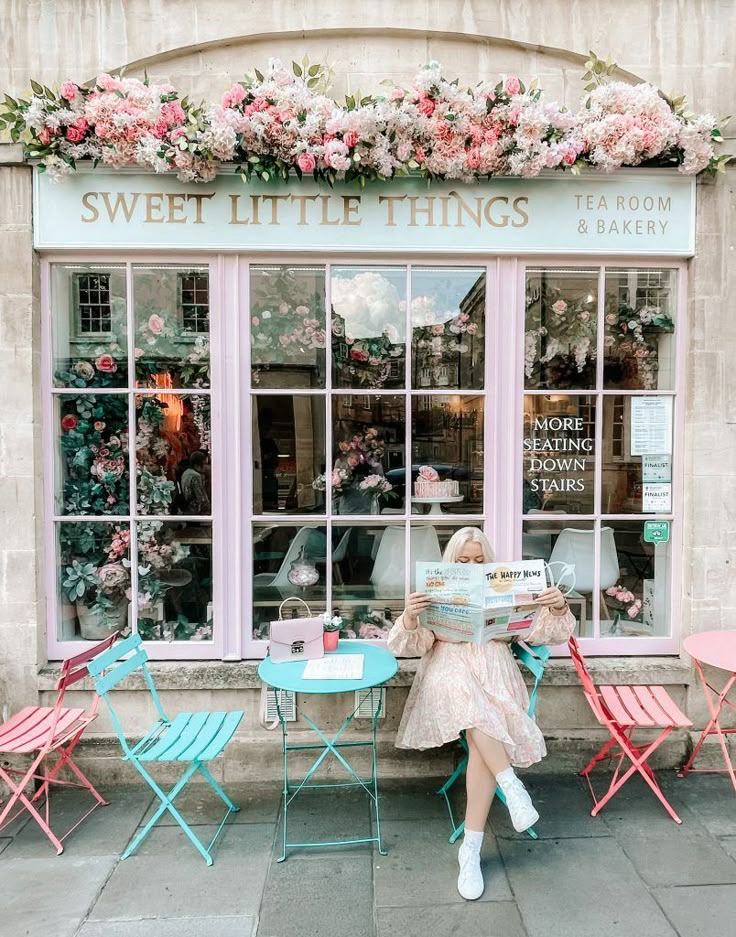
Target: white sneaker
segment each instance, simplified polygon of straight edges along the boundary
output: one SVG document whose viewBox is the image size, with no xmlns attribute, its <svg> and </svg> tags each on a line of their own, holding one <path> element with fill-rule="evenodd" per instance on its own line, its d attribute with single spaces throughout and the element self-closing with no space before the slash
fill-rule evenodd
<svg viewBox="0 0 736 937">
<path fill-rule="evenodd" d="M 466 900 L 476 900 L 482 896 L 484 889 L 484 881 L 480 866 L 480 856 L 479 852 L 462 843 L 458 852 L 458 859 L 460 870 L 457 886 L 459 894 Z"/>
<path fill-rule="evenodd" d="M 525 831 L 539 820 L 539 815 L 532 802 L 529 794 L 522 782 L 515 774 L 498 782 L 504 794 L 512 823 L 517 832 Z"/>
</svg>

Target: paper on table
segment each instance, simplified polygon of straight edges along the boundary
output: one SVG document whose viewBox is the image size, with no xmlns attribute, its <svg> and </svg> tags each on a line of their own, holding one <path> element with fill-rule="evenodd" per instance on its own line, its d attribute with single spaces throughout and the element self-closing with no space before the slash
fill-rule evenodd
<svg viewBox="0 0 736 937">
<path fill-rule="evenodd" d="M 332 679 L 341 680 L 360 680 L 363 676 L 364 654 L 349 655 L 327 655 L 322 658 L 310 660 L 306 662 L 302 676 L 303 679 L 312 680 Z"/>
</svg>

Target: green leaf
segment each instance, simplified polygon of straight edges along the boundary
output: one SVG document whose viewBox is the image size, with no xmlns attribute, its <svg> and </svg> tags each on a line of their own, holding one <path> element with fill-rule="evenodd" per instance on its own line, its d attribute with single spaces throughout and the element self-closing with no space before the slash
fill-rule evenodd
<svg viewBox="0 0 736 937">
<path fill-rule="evenodd" d="M 40 96 L 43 95 L 43 86 L 37 82 L 31 79 L 30 83 L 32 89 L 35 94 Z"/>
<path fill-rule="evenodd" d="M 308 70 L 308 74 L 310 77 L 314 77 L 318 75 L 320 71 L 320 67 L 318 64 L 311 65 Z"/>
<path fill-rule="evenodd" d="M 313 88 L 319 83 L 319 79 L 317 78 L 309 78 L 306 83 L 308 88 Z"/>
<path fill-rule="evenodd" d="M 296 62 L 292 62 L 293 71 L 296 76 L 298 77 L 302 77 L 303 73 L 302 69 Z"/>
<path fill-rule="evenodd" d="M 264 75 L 256 68 L 255 70 L 254 68 L 254 73 L 259 82 L 263 83 L 264 79 Z"/>
</svg>

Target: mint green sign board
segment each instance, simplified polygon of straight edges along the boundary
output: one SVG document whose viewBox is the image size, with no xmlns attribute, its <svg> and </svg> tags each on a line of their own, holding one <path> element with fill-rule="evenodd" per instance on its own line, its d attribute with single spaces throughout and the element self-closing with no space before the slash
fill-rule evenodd
<svg viewBox="0 0 736 937">
<path fill-rule="evenodd" d="M 668 542 L 670 538 L 670 521 L 645 521 L 643 535 L 645 542 L 650 543 Z"/>
<path fill-rule="evenodd" d="M 81 170 L 58 184 L 36 170 L 34 189 L 34 242 L 36 249 L 127 249 L 326 253 L 375 253 L 484 255 L 541 253 L 598 255 L 635 253 L 653 256 L 691 256 L 694 252 L 695 180 L 675 172 L 652 170 L 546 176 L 533 179 L 496 178 L 473 185 L 405 179 L 365 186 L 320 184 L 314 181 L 245 184 L 234 173 L 219 175 L 212 183 L 182 183 L 173 175 L 102 170 Z"/>
</svg>

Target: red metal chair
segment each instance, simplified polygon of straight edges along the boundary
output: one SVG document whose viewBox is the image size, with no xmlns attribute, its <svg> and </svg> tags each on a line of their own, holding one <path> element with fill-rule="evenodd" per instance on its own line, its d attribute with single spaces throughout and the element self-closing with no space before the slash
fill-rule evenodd
<svg viewBox="0 0 736 937">
<path fill-rule="evenodd" d="M 25 811 L 36 821 L 55 847 L 59 856 L 63 851 L 63 840 L 100 805 L 108 805 L 72 759 L 72 754 L 84 731 L 96 717 L 100 698 L 95 692 L 90 709 L 63 707 L 66 690 L 88 675 L 88 662 L 113 644 L 118 637 L 116 633 L 63 663 L 57 686 L 59 694 L 54 707 L 25 707 L 8 721 L 0 726 L 0 755 L 32 755 L 31 765 L 25 770 L 0 767 L 0 778 L 10 789 L 10 798 L 4 806 L 0 803 L 0 832 Z M 63 836 L 57 836 L 50 827 L 50 803 L 51 785 L 86 790 L 96 799 L 93 805 Z M 58 776 L 62 768 L 68 768 L 79 781 L 62 780 Z M 25 792 L 32 781 L 38 786 L 32 796 Z M 18 804 L 20 808 L 13 812 L 13 807 Z"/>
<path fill-rule="evenodd" d="M 665 797 L 647 761 L 674 728 L 688 728 L 693 724 L 680 710 L 663 686 L 636 685 L 632 686 L 595 686 L 575 637 L 569 643 L 572 658 L 583 687 L 584 694 L 598 722 L 610 731 L 611 737 L 580 774 L 586 778 L 595 804 L 591 815 L 596 816 L 604 806 L 634 773 L 638 772 L 678 825 L 682 821 Z M 618 760 L 607 791 L 601 799 L 597 799 L 589 777 L 594 765 L 610 759 Z M 636 729 L 661 730 L 650 743 L 633 744 L 632 735 Z M 621 773 L 621 767 L 625 758 L 632 763 L 625 772 Z"/>
</svg>

